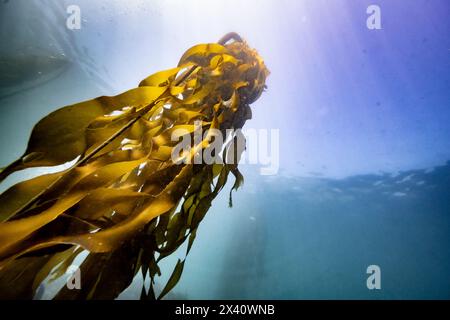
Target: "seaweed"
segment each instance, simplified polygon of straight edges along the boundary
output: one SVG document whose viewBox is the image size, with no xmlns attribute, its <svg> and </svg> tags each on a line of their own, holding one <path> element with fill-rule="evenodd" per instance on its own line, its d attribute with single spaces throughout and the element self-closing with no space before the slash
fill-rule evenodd
<svg viewBox="0 0 450 320">
<path fill-rule="evenodd" d="M 0 172 L 0 181 L 14 172 L 28 168 L 60 165 L 73 160 L 73 165 L 63 171 L 43 175 L 16 184 L 0 195 L 0 298 L 32 299 L 41 284 L 62 277 L 75 258 L 83 252 L 89 253 L 80 266 L 83 284 L 80 290 L 70 290 L 65 286 L 56 294 L 55 299 L 114 299 L 128 287 L 138 272 L 150 277 L 150 290 L 142 289 L 141 299 L 161 299 L 176 285 L 181 276 L 186 258 L 178 260 L 172 275 L 158 296 L 154 287 L 154 278 L 161 273 L 158 265 L 160 261 L 175 252 L 187 240 L 186 257 L 191 249 L 199 225 L 211 206 L 213 200 L 224 187 L 230 173 L 236 177 L 232 190 L 237 188 L 244 182 L 237 161 L 193 164 L 194 155 L 210 146 L 211 137 L 207 136 L 198 142 L 194 141 L 189 152 L 181 154 L 182 161 L 174 161 L 171 155 L 177 142 L 171 138 L 176 129 L 183 129 L 191 136 L 199 129 L 217 129 L 225 134 L 227 129 L 240 129 L 251 116 L 250 106 L 264 91 L 266 78 L 269 73 L 260 56 L 235 33 L 229 33 L 217 43 L 199 44 L 187 50 L 181 58 L 177 67 L 156 73 L 141 81 L 138 87 L 115 96 L 104 96 L 58 109 L 40 120 L 33 129 L 24 155 Z M 233 147 L 234 135 L 222 149 L 224 159 Z"/>
</svg>

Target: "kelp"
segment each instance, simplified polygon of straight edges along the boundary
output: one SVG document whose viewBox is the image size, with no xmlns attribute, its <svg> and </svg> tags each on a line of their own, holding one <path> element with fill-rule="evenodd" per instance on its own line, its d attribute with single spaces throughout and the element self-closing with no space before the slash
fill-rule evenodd
<svg viewBox="0 0 450 320">
<path fill-rule="evenodd" d="M 170 138 L 176 129 L 185 129 L 191 136 L 198 130 L 217 129 L 226 134 L 226 129 L 240 129 L 251 116 L 250 106 L 263 92 L 268 71 L 259 55 L 235 33 L 229 33 L 217 43 L 195 45 L 183 54 L 177 67 L 156 73 L 141 81 L 138 87 L 112 97 L 103 96 L 56 110 L 39 121 L 33 129 L 24 155 L 0 172 L 1 180 L 14 172 L 28 168 L 60 165 L 73 160 L 73 165 L 66 170 L 41 176 L 16 184 L 0 195 L 0 297 L 31 299 L 41 283 L 61 277 L 79 254 L 88 251 L 88 255 L 80 265 L 82 284 L 81 290 L 70 290 L 65 286 L 56 294 L 55 299 L 113 299 L 128 287 L 139 271 L 145 278 L 150 276 L 150 290 L 142 289 L 141 299 L 162 298 L 175 286 L 181 276 L 185 261 L 180 259 L 166 285 L 157 297 L 154 289 L 155 277 L 161 274 L 158 264 L 187 241 L 186 257 L 192 247 L 198 227 L 218 193 L 224 188 L 230 173 L 236 177 L 231 192 L 242 184 L 243 178 L 238 169 L 237 161 L 195 164 L 191 159 L 210 145 L 211 137 L 205 135 L 199 143 L 193 142 L 191 152 L 182 154 L 185 161 L 173 161 L 171 154 L 177 142 Z M 232 135 L 222 150 L 224 160 L 234 145 Z M 234 161 L 240 156 L 233 153 Z"/>
</svg>

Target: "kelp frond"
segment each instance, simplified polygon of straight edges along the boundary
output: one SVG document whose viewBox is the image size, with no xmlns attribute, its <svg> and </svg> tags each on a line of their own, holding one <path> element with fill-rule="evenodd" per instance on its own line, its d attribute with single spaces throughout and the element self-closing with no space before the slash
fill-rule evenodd
<svg viewBox="0 0 450 320">
<path fill-rule="evenodd" d="M 56 295 L 56 299 L 113 299 L 128 287 L 135 275 L 140 271 L 151 278 L 151 288 L 148 294 L 143 287 L 141 299 L 155 298 L 153 286 L 155 276 L 160 273 L 158 262 L 171 254 L 187 240 L 187 254 L 191 248 L 198 227 L 214 199 L 226 183 L 230 172 L 237 178 L 233 188 L 239 187 L 243 180 L 236 163 L 194 164 L 188 161 L 182 163 L 174 162 L 170 156 L 177 141 L 172 141 L 171 134 L 177 129 L 183 129 L 193 135 L 196 129 L 195 122 L 201 120 L 201 130 L 214 128 L 223 131 L 242 127 L 251 114 L 249 104 L 255 101 L 263 91 L 268 71 L 259 55 L 235 33 L 226 36 L 218 43 L 196 45 L 185 52 L 175 68 L 155 73 L 140 82 L 138 87 L 112 97 L 104 96 L 58 109 L 39 121 L 33 129 L 24 155 L 0 172 L 1 181 L 13 172 L 33 167 L 56 166 L 77 159 L 72 167 L 60 172 L 42 175 L 16 184 L 0 195 L 0 298 L 32 298 L 38 286 L 47 278 L 54 279 L 61 276 L 80 253 L 86 250 L 90 253 L 81 265 L 82 285 L 81 290 L 69 290 L 65 287 Z M 179 260 L 171 277 L 159 295 L 160 299 L 173 288 L 181 276 L 185 260 Z M 192 148 L 197 151 L 207 148 L 210 142 L 208 136 Z M 193 152 L 184 157 L 195 157 Z"/>
</svg>

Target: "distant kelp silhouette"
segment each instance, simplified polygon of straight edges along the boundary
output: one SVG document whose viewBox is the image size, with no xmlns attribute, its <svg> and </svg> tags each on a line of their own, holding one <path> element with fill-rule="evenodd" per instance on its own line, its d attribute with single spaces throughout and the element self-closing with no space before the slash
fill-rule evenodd
<svg viewBox="0 0 450 320">
<path fill-rule="evenodd" d="M 210 145 L 211 139 L 207 136 L 197 143 L 194 141 L 190 153 L 183 155 L 185 162 L 174 162 L 171 155 L 176 142 L 170 138 L 175 129 L 183 129 L 194 135 L 197 126 L 193 123 L 201 120 L 201 130 L 218 129 L 225 134 L 225 129 L 240 129 L 251 116 L 249 104 L 255 101 L 263 92 L 268 71 L 259 55 L 235 33 L 229 33 L 217 43 L 196 45 L 184 53 L 177 67 L 156 73 L 143 80 L 138 87 L 113 97 L 104 96 L 56 110 L 38 122 L 32 132 L 25 155 L 0 172 L 1 179 L 16 171 L 34 167 L 59 165 L 77 159 L 73 166 L 64 171 L 44 175 L 16 184 L 0 195 L 0 296 L 4 298 L 32 298 L 37 288 L 46 279 L 60 278 L 82 250 L 88 250 L 89 254 L 80 267 L 82 281 L 81 290 L 70 290 L 65 287 L 56 295 L 56 299 L 111 299 L 117 297 L 131 282 L 140 269 L 144 277 L 150 275 L 151 285 L 148 294 L 143 287 L 141 299 L 155 298 L 153 286 L 155 276 L 160 274 L 158 262 L 172 253 L 188 239 L 186 256 L 195 238 L 197 227 L 210 207 L 212 201 L 225 185 L 230 171 L 236 178 L 232 189 L 237 189 L 243 181 L 235 160 L 231 163 L 193 164 L 190 160 Z M 162 297 L 176 285 L 182 273 L 185 260 L 178 260 L 174 272 L 158 297 Z M 233 148 L 233 135 L 223 149 L 224 156 Z"/>
</svg>

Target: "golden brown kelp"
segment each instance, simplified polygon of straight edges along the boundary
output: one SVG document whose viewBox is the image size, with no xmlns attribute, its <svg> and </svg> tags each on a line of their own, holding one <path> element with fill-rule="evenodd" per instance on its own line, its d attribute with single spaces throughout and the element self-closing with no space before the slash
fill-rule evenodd
<svg viewBox="0 0 450 320">
<path fill-rule="evenodd" d="M 181 57 L 178 67 L 153 74 L 141 82 L 138 87 L 113 97 L 101 97 L 59 109 L 39 121 L 33 129 L 25 154 L 0 173 L 1 180 L 14 171 L 35 167 L 59 165 L 77 159 L 72 167 L 60 172 L 44 175 L 16 184 L 0 195 L 0 296 L 4 298 L 32 298 L 38 286 L 46 279 L 61 277 L 79 253 L 86 250 L 90 253 L 80 266 L 82 283 L 81 290 L 68 290 L 65 286 L 55 297 L 61 299 L 113 299 L 126 288 L 139 271 L 151 278 L 151 287 L 148 294 L 143 287 L 142 298 L 154 298 L 153 279 L 160 273 L 158 262 L 172 253 L 188 240 L 186 256 L 195 238 L 197 228 L 216 196 L 225 185 L 230 171 L 236 179 L 232 189 L 237 189 L 243 180 L 236 163 L 193 164 L 192 158 L 210 146 L 211 138 L 207 135 L 196 143 L 195 138 L 190 152 L 180 154 L 184 162 L 172 161 L 172 150 L 179 141 L 172 141 L 172 134 L 178 129 L 183 129 L 191 136 L 198 130 L 217 129 L 225 133 L 226 129 L 241 128 L 251 116 L 249 104 L 255 101 L 262 93 L 268 72 L 261 58 L 234 32 L 224 37 L 219 43 L 201 44 L 191 48 Z M 158 297 L 162 297 L 173 288 L 179 279 L 184 265 L 184 260 L 179 260 L 171 277 Z M 225 158 L 234 144 L 229 143 L 222 148 Z"/>
</svg>

